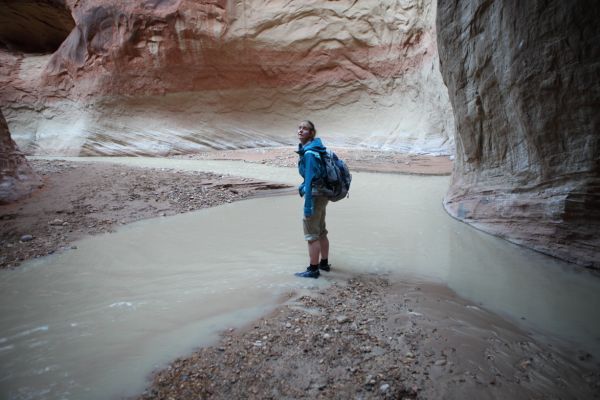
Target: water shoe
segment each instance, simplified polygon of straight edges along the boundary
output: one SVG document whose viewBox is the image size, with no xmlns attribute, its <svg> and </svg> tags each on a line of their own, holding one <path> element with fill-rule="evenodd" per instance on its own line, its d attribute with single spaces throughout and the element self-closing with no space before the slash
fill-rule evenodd
<svg viewBox="0 0 600 400">
<path fill-rule="evenodd" d="M 329 267 L 332 265 L 328 264 L 319 264 L 319 269 L 326 272 L 329 272 L 331 268 Z"/>
<path fill-rule="evenodd" d="M 318 268 L 316 269 L 311 269 L 309 266 L 306 271 L 300 272 L 295 273 L 295 276 L 307 278 L 318 278 L 320 274 Z"/>
</svg>

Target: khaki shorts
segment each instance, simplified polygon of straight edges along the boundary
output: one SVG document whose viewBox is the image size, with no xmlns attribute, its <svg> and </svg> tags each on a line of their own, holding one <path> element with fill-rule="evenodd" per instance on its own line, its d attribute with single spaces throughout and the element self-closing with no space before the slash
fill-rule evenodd
<svg viewBox="0 0 600 400">
<path fill-rule="evenodd" d="M 303 217 L 304 238 L 308 241 L 315 241 L 328 234 L 325 221 L 326 213 L 326 207 L 329 201 L 326 197 L 316 196 L 313 197 L 314 211 L 313 215 L 307 218 Z"/>
</svg>

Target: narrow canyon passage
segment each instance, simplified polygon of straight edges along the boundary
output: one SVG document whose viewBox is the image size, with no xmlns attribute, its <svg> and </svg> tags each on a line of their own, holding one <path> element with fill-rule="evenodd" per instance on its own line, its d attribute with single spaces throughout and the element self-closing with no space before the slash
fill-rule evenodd
<svg viewBox="0 0 600 400">
<path fill-rule="evenodd" d="M 13 267 L 30 258 L 56 252 L 0 274 L 0 399 L 104 399 L 139 395 L 148 385 L 151 372 L 166 367 L 177 356 L 189 357 L 193 374 L 202 369 L 190 354 L 197 345 L 241 366 L 220 347 L 222 332 L 235 336 L 286 309 L 292 319 L 304 299 L 326 298 L 318 312 L 324 312 L 289 342 L 290 324 L 273 324 L 275 334 L 257 336 L 229 350 L 243 358 L 259 339 L 270 343 L 260 350 L 283 365 L 285 358 L 271 348 L 277 336 L 292 360 L 300 352 L 332 371 L 331 365 L 310 350 L 338 311 L 358 310 L 324 347 L 348 378 L 345 384 L 332 373 L 310 393 L 290 379 L 300 367 L 273 377 L 303 391 L 306 398 L 325 397 L 354 381 L 348 399 L 378 393 L 388 397 L 451 398 L 600 398 L 600 142 L 599 29 L 600 2 L 544 0 L 517 2 L 426 0 L 378 1 L 150 0 L 127 2 L 102 0 L 0 1 L 0 203 L 20 212 L 6 214 L 0 267 Z M 295 124 L 305 117 L 314 121 L 328 148 L 397 153 L 397 157 L 362 162 L 377 171 L 398 171 L 398 165 L 411 165 L 415 155 L 444 155 L 452 177 L 355 173 L 350 199 L 328 207 L 333 270 L 317 280 L 300 280 L 292 274 L 306 268 L 306 250 L 301 227 L 302 202 L 297 196 L 257 197 L 171 217 L 165 215 L 232 201 L 248 194 L 221 180 L 223 174 L 298 185 L 297 170 L 250 163 L 198 160 L 208 154 L 296 146 Z M 36 171 L 26 156 L 83 156 L 87 162 L 111 162 L 157 169 L 147 175 L 116 172 L 87 174 L 63 164 Z M 244 368 L 250 381 L 236 380 L 242 396 L 230 396 L 231 379 L 208 373 L 208 384 L 182 373 L 165 386 L 223 384 L 217 393 L 227 399 L 244 397 L 256 387 L 273 388 L 261 375 L 276 363 L 263 369 Z M 361 374 L 346 368 L 372 356 L 371 351 L 387 356 L 386 362 Z M 210 172 L 214 187 L 179 184 L 197 179 L 197 173 L 182 174 L 181 170 Z M 336 359 L 348 343 L 356 344 L 357 358 Z M 373 283 L 375 290 L 339 288 L 360 281 Z M 274 154 L 267 165 L 292 166 Z M 88 234 L 112 230 L 118 224 L 118 231 L 71 242 Z M 386 372 L 401 364 L 411 367 L 391 377 Z M 421 317 L 429 320 L 431 330 L 415 329 Z M 442 290 L 459 300 L 453 304 L 438 295 Z M 372 314 L 378 314 L 389 330 L 373 323 Z M 432 353 L 428 333 L 441 347 Z M 366 333 L 374 333 L 373 346 L 365 344 Z M 355 319 L 370 329 L 351 329 Z M 44 200 L 27 211 L 28 200 Z M 149 215 L 162 217 L 128 224 Z M 378 289 L 383 302 L 373 301 Z M 217 361 L 218 370 L 232 372 Z"/>
<path fill-rule="evenodd" d="M 600 357 L 600 281 L 592 273 L 477 231 L 447 216 L 440 203 L 449 183 L 448 177 L 424 177 L 385 174 L 355 173 L 350 199 L 329 206 L 328 217 L 334 271 L 317 280 L 300 280 L 291 274 L 305 267 L 305 250 L 300 223 L 300 201 L 295 195 L 253 199 L 186 214 L 137 222 L 121 228 L 116 232 L 79 241 L 76 249 L 30 262 L 15 271 L 1 271 L 4 278 L 0 282 L 0 337 L 1 393 L 7 398 L 74 398 L 103 399 L 139 393 L 152 370 L 200 345 L 211 344 L 222 330 L 241 326 L 268 312 L 291 293 L 340 281 L 354 274 L 367 273 L 389 274 L 390 279 L 429 281 L 444 284 L 474 303 L 515 321 L 524 329 L 532 331 L 538 337 L 550 336 L 572 343 L 574 351 L 584 351 Z M 294 184 L 298 181 L 297 170 L 236 162 L 175 160 L 152 158 L 93 159 L 143 166 L 201 170 Z"/>
</svg>

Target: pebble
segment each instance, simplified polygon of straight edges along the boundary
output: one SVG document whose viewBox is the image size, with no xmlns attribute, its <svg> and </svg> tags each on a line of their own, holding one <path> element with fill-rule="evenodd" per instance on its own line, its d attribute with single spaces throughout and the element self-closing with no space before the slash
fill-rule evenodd
<svg viewBox="0 0 600 400">
<path fill-rule="evenodd" d="M 338 323 L 342 324 L 350 321 L 348 317 L 344 315 L 340 315 L 335 318 Z"/>
<path fill-rule="evenodd" d="M 33 240 L 33 236 L 29 234 L 24 234 L 26 235 L 21 236 L 20 241 L 23 242 L 27 242 Z"/>
<path fill-rule="evenodd" d="M 381 385 L 379 389 L 380 393 L 384 394 L 388 392 L 390 387 L 390 385 L 386 383 L 385 383 Z"/>
<path fill-rule="evenodd" d="M 519 365 L 519 367 L 523 369 L 527 369 L 531 364 L 531 361 L 529 360 L 526 360 L 522 361 Z"/>
<path fill-rule="evenodd" d="M 54 219 L 54 220 L 49 222 L 49 225 L 54 226 L 62 226 L 64 223 L 64 221 L 59 219 Z"/>
<path fill-rule="evenodd" d="M 446 365 L 447 361 L 445 359 L 441 359 L 436 361 L 435 362 L 434 366 L 442 366 Z"/>
</svg>

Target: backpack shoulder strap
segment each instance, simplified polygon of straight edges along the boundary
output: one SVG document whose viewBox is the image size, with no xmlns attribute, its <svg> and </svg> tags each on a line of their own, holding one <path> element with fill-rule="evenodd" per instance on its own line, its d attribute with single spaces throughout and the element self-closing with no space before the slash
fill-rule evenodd
<svg viewBox="0 0 600 400">
<path fill-rule="evenodd" d="M 321 155 L 317 152 L 313 150 L 309 150 L 305 151 L 305 155 L 306 154 L 308 153 L 314 155 L 316 158 L 321 159 Z"/>
</svg>

